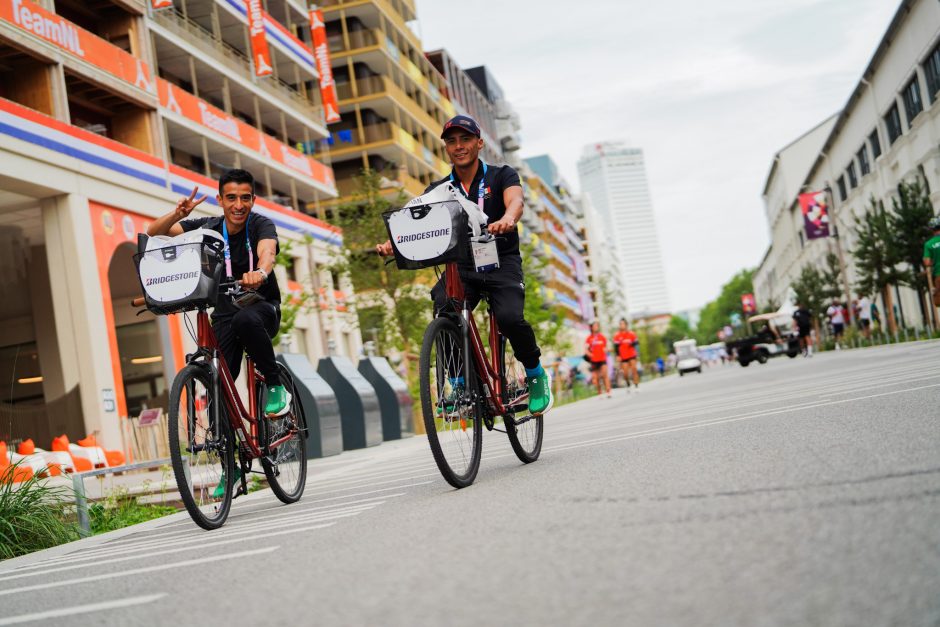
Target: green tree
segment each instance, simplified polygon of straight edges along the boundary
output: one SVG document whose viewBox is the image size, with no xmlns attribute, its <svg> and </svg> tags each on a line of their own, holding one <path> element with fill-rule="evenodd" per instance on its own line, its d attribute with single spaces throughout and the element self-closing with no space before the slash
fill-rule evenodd
<svg viewBox="0 0 940 627">
<path fill-rule="evenodd" d="M 693 332 L 687 320 L 679 316 L 673 315 L 670 320 L 669 324 L 662 337 L 664 347 L 667 353 L 672 352 L 674 343 L 681 340 L 691 338 L 693 334 Z"/>
<path fill-rule="evenodd" d="M 722 287 L 718 298 L 706 304 L 701 313 L 697 331 L 699 343 L 707 344 L 717 341 L 717 334 L 729 321 L 732 312 L 741 313 L 741 295 L 753 292 L 753 280 L 754 269 L 743 269 L 736 274 Z"/>
<path fill-rule="evenodd" d="M 855 259 L 858 272 L 857 290 L 861 293 L 875 295 L 881 293 L 889 332 L 896 333 L 896 324 L 893 308 L 893 298 L 890 287 L 904 281 L 907 272 L 897 267 L 903 262 L 897 246 L 893 244 L 893 238 L 891 220 L 883 205 L 872 197 L 869 208 L 864 217 L 856 226 L 857 244 L 852 254 Z"/>
<path fill-rule="evenodd" d="M 829 252 L 826 257 L 826 262 L 824 268 L 819 272 L 822 285 L 822 290 L 826 299 L 830 300 L 837 299 L 841 302 L 850 296 L 844 293 L 841 277 L 841 267 L 838 256 L 835 253 Z"/>
<path fill-rule="evenodd" d="M 356 189 L 351 200 L 337 207 L 334 213 L 334 223 L 343 230 L 343 247 L 336 250 L 329 269 L 350 277 L 357 294 L 357 308 L 368 312 L 370 328 L 374 327 L 380 353 L 391 349 L 400 350 L 411 380 L 416 377 L 417 355 L 425 328 L 430 320 L 433 308 L 429 296 L 429 290 L 435 278 L 432 270 L 401 271 L 393 264 L 388 264 L 374 252 L 375 245 L 388 239 L 382 215 L 385 211 L 403 205 L 407 198 L 400 190 L 393 200 L 388 199 L 389 190 L 381 186 L 382 176 L 374 170 L 364 169 L 356 181 Z M 370 329 L 364 329 L 367 333 L 366 340 L 371 338 Z"/>
<path fill-rule="evenodd" d="M 898 196 L 892 199 L 893 212 L 888 217 L 891 236 L 891 245 L 897 258 L 907 264 L 908 268 L 901 280 L 902 284 L 909 286 L 917 292 L 922 316 L 924 320 L 929 320 L 927 294 L 928 287 L 926 274 L 922 263 L 924 242 L 928 240 L 932 234 L 928 224 L 935 212 L 926 189 L 918 178 L 910 182 L 901 182 L 898 187 Z"/>
<path fill-rule="evenodd" d="M 542 353 L 554 352 L 560 355 L 564 354 L 570 350 L 570 343 L 566 341 L 562 332 L 564 328 L 565 310 L 559 306 L 553 306 L 546 301 L 541 287 L 544 282 L 542 275 L 549 262 L 546 257 L 535 254 L 535 245 L 528 242 L 520 242 L 520 250 L 523 261 L 523 269 L 525 292 L 524 317 L 534 329 Z"/>
</svg>

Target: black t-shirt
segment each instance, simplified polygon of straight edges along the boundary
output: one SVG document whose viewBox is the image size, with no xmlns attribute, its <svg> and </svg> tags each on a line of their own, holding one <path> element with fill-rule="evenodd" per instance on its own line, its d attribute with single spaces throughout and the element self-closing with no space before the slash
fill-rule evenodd
<svg viewBox="0 0 940 627">
<path fill-rule="evenodd" d="M 812 316 L 809 310 L 805 308 L 800 308 L 793 312 L 793 317 L 797 324 L 800 328 L 807 329 L 811 326 L 812 320 Z"/>
<path fill-rule="evenodd" d="M 484 201 L 484 211 L 488 217 L 491 224 L 504 216 L 506 209 L 503 193 L 505 189 L 515 186 L 521 186 L 520 178 L 517 172 L 509 165 L 497 166 L 487 164 Z M 500 256 L 520 255 L 518 227 L 509 232 L 498 236 L 497 243 L 497 249 Z M 478 168 L 466 198 L 475 204 L 477 203 L 480 183 L 483 176 L 483 163 L 479 162 Z M 425 194 L 440 185 L 450 181 L 450 175 L 429 185 L 425 191 Z M 463 193 L 463 188 L 454 171 L 455 188 Z"/>
<path fill-rule="evenodd" d="M 259 257 L 257 248 L 259 240 L 268 239 L 278 240 L 275 224 L 269 218 L 253 212 L 249 214 L 248 227 L 234 234 L 229 233 L 229 242 L 233 279 L 240 280 L 249 269 L 249 257 L 245 239 L 247 230 L 255 263 L 250 270 L 257 270 Z M 202 227 L 222 233 L 223 217 L 204 217 L 184 220 L 179 223 L 185 232 Z M 273 272 L 257 291 L 268 301 L 277 306 L 281 303 L 280 291 Z M 238 311 L 228 297 L 220 298 L 213 313 L 213 317 L 229 316 Z M 223 281 L 226 272 L 223 261 Z"/>
</svg>

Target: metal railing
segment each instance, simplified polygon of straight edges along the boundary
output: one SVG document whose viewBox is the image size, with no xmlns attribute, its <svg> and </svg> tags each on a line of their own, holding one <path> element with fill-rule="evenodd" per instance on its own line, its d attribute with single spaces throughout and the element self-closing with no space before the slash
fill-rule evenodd
<svg viewBox="0 0 940 627">
<path fill-rule="evenodd" d="M 73 490 L 75 495 L 76 511 L 81 535 L 86 537 L 91 534 L 86 495 L 84 482 L 85 478 L 130 471 L 157 468 L 172 463 L 170 458 L 151 460 L 123 466 L 102 468 L 84 472 L 77 472 L 72 474 Z M 184 470 L 188 472 L 188 467 L 184 465 Z"/>
<path fill-rule="evenodd" d="M 216 38 L 212 33 L 197 23 L 187 18 L 174 9 L 152 12 L 154 21 L 183 37 L 185 41 L 202 50 L 214 58 L 221 61 L 231 69 L 243 74 L 248 81 L 253 81 L 251 60 L 242 52 L 224 41 Z M 315 105 L 293 87 L 279 78 L 270 76 L 265 79 L 264 86 L 299 105 L 308 112 L 316 120 L 323 120 L 322 107 Z"/>
</svg>

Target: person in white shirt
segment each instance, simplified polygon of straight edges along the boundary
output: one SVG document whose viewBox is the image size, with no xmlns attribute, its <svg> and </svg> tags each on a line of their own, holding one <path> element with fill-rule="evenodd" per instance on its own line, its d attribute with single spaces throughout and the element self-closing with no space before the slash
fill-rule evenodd
<svg viewBox="0 0 940 627">
<path fill-rule="evenodd" d="M 831 306 L 827 309 L 826 313 L 830 320 L 832 327 L 835 340 L 835 346 L 836 350 L 840 350 L 840 340 L 844 333 L 845 319 L 842 306 L 835 298 Z"/>
<path fill-rule="evenodd" d="M 872 320 L 872 312 L 871 301 L 867 296 L 859 295 L 858 304 L 858 316 L 862 334 L 866 339 L 870 339 Z"/>
</svg>

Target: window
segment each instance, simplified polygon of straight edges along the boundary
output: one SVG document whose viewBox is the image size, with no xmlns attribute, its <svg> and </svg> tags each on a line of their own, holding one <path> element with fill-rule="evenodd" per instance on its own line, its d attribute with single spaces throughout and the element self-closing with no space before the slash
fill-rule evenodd
<svg viewBox="0 0 940 627">
<path fill-rule="evenodd" d="M 894 104 L 884 117 L 884 119 L 887 129 L 889 141 L 889 145 L 893 144 L 902 134 L 902 131 L 898 108 L 897 104 Z"/>
<path fill-rule="evenodd" d="M 853 161 L 848 164 L 847 171 L 850 189 L 854 189 L 858 184 L 854 161 Z"/>
<path fill-rule="evenodd" d="M 837 183 L 840 199 L 841 201 L 845 201 L 847 197 L 847 192 L 844 175 L 838 178 Z"/>
<path fill-rule="evenodd" d="M 940 44 L 937 45 L 926 60 L 923 66 L 924 71 L 928 88 L 927 93 L 928 99 L 932 104 L 936 99 L 937 93 L 940 92 Z"/>
<path fill-rule="evenodd" d="M 861 176 L 869 175 L 870 169 L 870 163 L 868 157 L 868 151 L 867 147 L 864 143 L 857 153 L 857 156 L 860 168 Z"/>
<path fill-rule="evenodd" d="M 923 103 L 920 91 L 918 78 L 916 74 L 904 89 L 902 95 L 907 116 L 908 128 L 910 128 L 915 118 L 923 109 Z"/>
<path fill-rule="evenodd" d="M 872 159 L 876 160 L 882 153 L 878 131 L 877 126 L 869 136 L 869 141 L 871 145 L 872 151 Z"/>
</svg>

